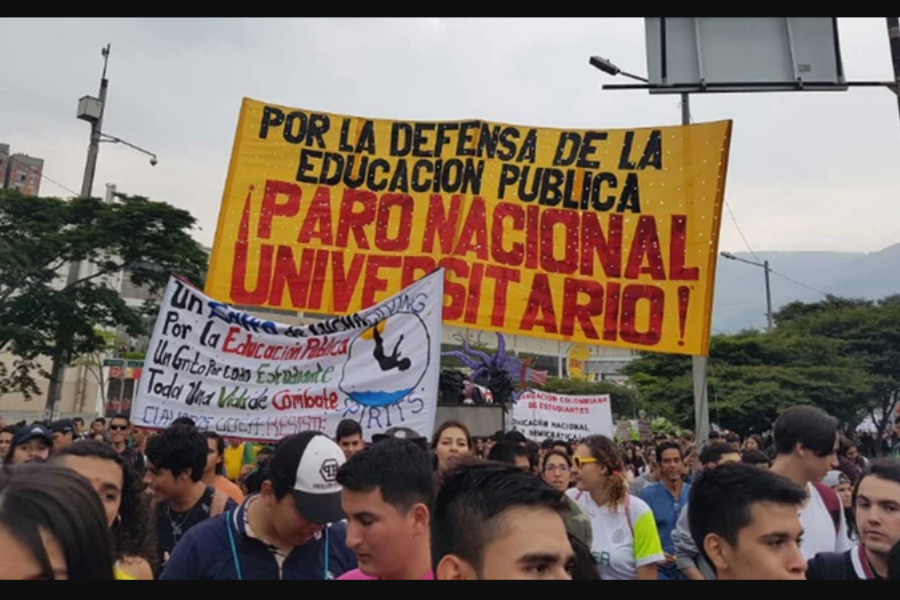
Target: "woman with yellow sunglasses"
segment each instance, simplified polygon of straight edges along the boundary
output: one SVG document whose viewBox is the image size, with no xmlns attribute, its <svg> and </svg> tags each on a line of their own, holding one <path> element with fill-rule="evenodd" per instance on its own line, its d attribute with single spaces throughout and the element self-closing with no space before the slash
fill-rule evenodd
<svg viewBox="0 0 900 600">
<path fill-rule="evenodd" d="M 573 458 L 577 487 L 567 492 L 579 505 L 591 520 L 593 536 L 592 552 L 598 564 L 601 580 L 657 580 L 657 564 L 666 562 L 652 510 L 644 501 L 629 495 L 623 459 L 615 442 L 604 436 L 591 436 L 582 441 L 577 447 Z"/>
</svg>

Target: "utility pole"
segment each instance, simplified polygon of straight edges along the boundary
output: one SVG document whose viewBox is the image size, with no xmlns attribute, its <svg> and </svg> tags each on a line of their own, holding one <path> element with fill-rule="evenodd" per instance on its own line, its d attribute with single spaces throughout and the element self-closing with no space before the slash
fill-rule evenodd
<svg viewBox="0 0 900 600">
<path fill-rule="evenodd" d="M 695 405 L 695 438 L 698 444 L 703 444 L 707 439 L 710 431 L 708 392 L 708 356 L 692 356 L 692 370 Z M 681 119 L 683 127 L 691 124 L 690 93 L 681 93 Z"/>
<path fill-rule="evenodd" d="M 773 316 L 771 292 L 770 277 L 770 272 L 769 261 L 767 260 L 763 263 L 765 274 L 765 281 L 767 304 L 767 315 L 768 331 L 772 331 L 774 326 L 773 321 Z"/>
<path fill-rule="evenodd" d="M 893 90 L 897 96 L 898 108 L 898 114 L 900 114 L 900 20 L 896 17 L 886 17 L 888 33 L 890 44 L 895 83 Z"/>
<path fill-rule="evenodd" d="M 100 111 L 97 119 L 91 122 L 91 133 L 81 191 L 81 198 L 87 198 L 91 197 L 101 138 L 103 116 L 108 88 L 107 69 L 110 50 L 110 43 L 101 51 L 104 58 L 104 63 L 99 92 Z M 55 420 L 58 415 L 62 386 L 65 376 L 69 357 L 62 356 L 58 353 L 53 359 L 45 409 L 47 420 Z M 81 273 L 81 262 L 72 262 L 69 266 L 69 270 L 66 283 L 67 288 L 78 281 Z"/>
</svg>

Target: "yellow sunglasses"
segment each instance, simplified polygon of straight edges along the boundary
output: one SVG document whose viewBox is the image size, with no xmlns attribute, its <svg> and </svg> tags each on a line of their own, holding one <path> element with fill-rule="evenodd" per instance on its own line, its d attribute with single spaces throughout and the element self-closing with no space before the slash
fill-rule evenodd
<svg viewBox="0 0 900 600">
<path fill-rule="evenodd" d="M 574 456 L 573 461 L 576 467 L 580 469 L 584 466 L 588 464 L 593 464 L 598 462 L 598 460 L 594 458 L 583 458 L 578 456 Z"/>
</svg>

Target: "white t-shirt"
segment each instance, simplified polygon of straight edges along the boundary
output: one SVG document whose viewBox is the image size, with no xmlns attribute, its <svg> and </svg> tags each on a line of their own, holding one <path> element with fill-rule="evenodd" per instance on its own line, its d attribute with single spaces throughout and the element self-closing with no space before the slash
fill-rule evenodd
<svg viewBox="0 0 900 600">
<path fill-rule="evenodd" d="M 808 561 L 820 553 L 827 552 L 843 553 L 853 548 L 854 544 L 849 539 L 844 510 L 840 514 L 840 531 L 836 532 L 833 519 L 824 501 L 813 484 L 808 483 L 807 488 L 810 500 L 800 513 L 800 519 L 804 532 L 801 547 L 804 557 Z"/>
<path fill-rule="evenodd" d="M 598 564 L 599 573 L 602 580 L 637 580 L 637 569 L 650 564 L 665 563 L 665 558 L 653 513 L 649 506 L 642 500 L 633 496 L 628 497 L 628 516 L 625 511 L 626 507 L 621 505 L 613 512 L 608 505 L 599 508 L 588 493 L 581 493 L 574 488 L 567 491 L 568 495 L 579 504 L 591 520 L 593 537 L 592 553 Z"/>
</svg>

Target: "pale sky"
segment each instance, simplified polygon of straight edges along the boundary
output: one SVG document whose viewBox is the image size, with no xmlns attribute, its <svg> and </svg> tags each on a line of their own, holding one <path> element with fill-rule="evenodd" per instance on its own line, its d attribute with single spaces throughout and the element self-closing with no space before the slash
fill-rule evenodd
<svg viewBox="0 0 900 600">
<path fill-rule="evenodd" d="M 299 108 L 378 118 L 418 120 L 481 119 L 538 126 L 603 129 L 679 124 L 678 96 L 651 96 L 645 91 L 603 91 L 603 83 L 628 83 L 602 74 L 588 65 L 590 55 L 607 56 L 625 70 L 645 75 L 644 24 L 641 18 L 549 19 L 198 19 L 4 19 L 0 20 L 0 49 L 5 58 L 0 85 L 0 141 L 11 145 L 12 151 L 45 158 L 45 175 L 76 192 L 80 190 L 90 126 L 75 117 L 79 97 L 97 94 L 102 63 L 100 48 L 111 42 L 110 87 L 103 131 L 158 153 L 160 163 L 151 168 L 147 157 L 120 145 L 102 144 L 93 194 L 102 197 L 107 182 L 117 183 L 119 191 L 164 200 L 190 211 L 199 219 L 198 241 L 211 246 L 241 101 L 244 96 Z M 875 251 L 900 241 L 900 194 L 896 174 L 900 165 L 900 122 L 895 95 L 883 88 L 837 92 L 692 96 L 693 121 L 735 120 L 726 198 L 754 250 Z M 840 28 L 845 68 L 849 80 L 890 80 L 892 72 L 884 18 L 841 18 Z M 723 214 L 721 250 L 747 250 L 726 210 Z M 40 194 L 66 197 L 73 194 L 45 179 Z"/>
</svg>

